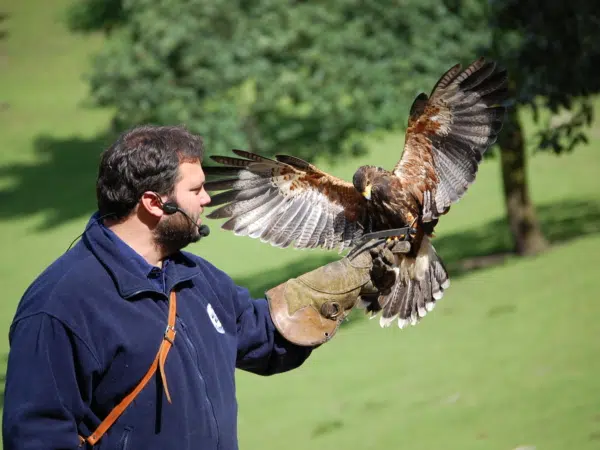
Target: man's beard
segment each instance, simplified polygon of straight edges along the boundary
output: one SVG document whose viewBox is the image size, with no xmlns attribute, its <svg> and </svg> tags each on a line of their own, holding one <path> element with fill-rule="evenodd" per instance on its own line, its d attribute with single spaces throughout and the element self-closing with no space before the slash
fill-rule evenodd
<svg viewBox="0 0 600 450">
<path fill-rule="evenodd" d="M 154 239 L 156 246 L 160 248 L 162 252 L 166 255 L 172 254 L 182 249 L 192 243 L 197 242 L 200 238 L 197 226 L 180 213 L 175 213 L 174 215 L 166 217 L 160 221 L 154 231 Z"/>
</svg>

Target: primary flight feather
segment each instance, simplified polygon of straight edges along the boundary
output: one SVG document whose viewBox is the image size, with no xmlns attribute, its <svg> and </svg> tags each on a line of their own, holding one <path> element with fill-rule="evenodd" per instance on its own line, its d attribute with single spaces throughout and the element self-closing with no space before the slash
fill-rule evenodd
<svg viewBox="0 0 600 450">
<path fill-rule="evenodd" d="M 221 166 L 205 167 L 206 174 L 222 176 L 205 184 L 208 191 L 224 191 L 212 196 L 211 206 L 219 206 L 208 218 L 229 218 L 221 227 L 238 235 L 250 236 L 280 247 L 343 249 L 352 247 L 363 234 L 377 231 L 412 226 L 417 232 L 411 239 L 411 252 L 396 255 L 397 278 L 390 291 L 363 305 L 371 315 L 381 312 L 380 325 L 387 326 L 397 319 L 400 328 L 409 323 L 415 324 L 431 310 L 450 284 L 445 266 L 430 241 L 437 222 L 465 193 L 474 180 L 483 154 L 496 140 L 503 123 L 507 93 L 507 73 L 494 62 L 480 58 L 464 69 L 458 64 L 447 71 L 435 85 L 429 96 L 423 93 L 418 96 L 411 106 L 402 157 L 391 171 L 372 165 L 358 167 L 351 183 L 324 172 L 308 162 L 290 155 L 277 155 L 274 160 L 244 150 L 232 150 L 238 157 L 212 156 Z"/>
</svg>

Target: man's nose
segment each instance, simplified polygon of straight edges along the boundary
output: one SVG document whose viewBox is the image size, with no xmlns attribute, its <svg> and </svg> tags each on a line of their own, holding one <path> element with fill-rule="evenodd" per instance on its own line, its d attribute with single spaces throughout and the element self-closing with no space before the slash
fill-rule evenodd
<svg viewBox="0 0 600 450">
<path fill-rule="evenodd" d="M 210 204 L 211 200 L 211 199 L 210 195 L 206 192 L 205 192 L 201 202 L 202 206 L 206 206 L 206 205 Z"/>
</svg>

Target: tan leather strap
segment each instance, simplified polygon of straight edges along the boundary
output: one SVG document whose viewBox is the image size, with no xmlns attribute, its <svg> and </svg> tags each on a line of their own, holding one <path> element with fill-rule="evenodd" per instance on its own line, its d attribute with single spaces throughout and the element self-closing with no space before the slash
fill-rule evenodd
<svg viewBox="0 0 600 450">
<path fill-rule="evenodd" d="M 160 347 L 154 360 L 148 371 L 132 392 L 125 397 L 108 415 L 88 438 L 79 437 L 80 443 L 80 447 L 86 442 L 93 446 L 95 445 L 135 398 L 143 389 L 155 373 L 158 367 L 167 399 L 171 404 L 171 399 L 168 388 L 164 366 L 168 353 L 174 342 L 176 333 L 175 329 L 176 309 L 176 295 L 173 290 L 170 295 L 168 320 L 168 324 L 162 341 Z"/>
</svg>

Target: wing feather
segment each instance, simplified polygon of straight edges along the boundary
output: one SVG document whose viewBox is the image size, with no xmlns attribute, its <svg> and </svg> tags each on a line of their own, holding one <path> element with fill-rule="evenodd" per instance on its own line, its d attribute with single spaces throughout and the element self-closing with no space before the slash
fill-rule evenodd
<svg viewBox="0 0 600 450">
<path fill-rule="evenodd" d="M 206 217 L 213 219 L 229 218 L 221 227 L 237 234 L 258 238 L 275 246 L 287 247 L 293 244 L 295 248 L 310 248 L 321 247 L 329 249 L 337 246 L 341 250 L 352 245 L 353 241 L 362 234 L 367 213 L 365 199 L 352 184 L 331 175 L 304 160 L 288 155 L 277 155 L 274 160 L 248 151 L 233 149 L 234 156 L 211 156 L 212 160 L 221 165 L 204 167 L 206 175 L 216 177 L 205 183 L 208 192 L 223 191 L 214 195 L 212 205 L 218 207 Z"/>
<path fill-rule="evenodd" d="M 426 222 L 434 220 L 447 212 L 452 204 L 459 201 L 474 181 L 483 154 L 495 142 L 502 127 L 506 108 L 501 103 L 507 98 L 507 79 L 506 70 L 499 68 L 495 62 L 487 62 L 481 57 L 463 70 L 459 65 L 453 67 L 441 77 L 429 96 L 421 93 L 412 104 L 402 157 L 394 168 L 394 174 L 399 177 L 403 186 L 409 186 L 416 192 L 423 207 L 422 220 Z"/>
<path fill-rule="evenodd" d="M 228 203 L 235 199 L 239 201 L 248 200 L 252 198 L 263 194 L 269 191 L 270 187 L 264 183 L 255 187 L 251 187 L 243 190 L 233 189 L 211 196 L 211 207 L 214 207 Z"/>
<path fill-rule="evenodd" d="M 275 245 L 275 240 L 281 235 L 283 230 L 287 227 L 290 222 L 293 221 L 299 210 L 302 204 L 302 203 L 292 198 L 287 198 L 286 202 L 288 206 L 271 227 L 265 229 L 265 232 L 262 239 L 266 242 L 271 242 L 272 240 Z"/>
<path fill-rule="evenodd" d="M 265 219 L 270 217 L 273 211 L 277 211 L 279 204 L 284 200 L 274 192 L 270 192 L 267 197 L 260 196 L 255 198 L 261 201 L 260 205 L 251 210 L 249 210 L 238 218 L 232 218 L 223 225 L 223 229 L 227 229 L 231 226 L 231 230 L 237 235 L 248 235 L 252 233 L 252 231 L 248 229 L 251 225 L 261 221 L 266 223 Z M 253 232 L 257 232 L 257 230 L 253 230 Z"/>
<path fill-rule="evenodd" d="M 277 236 L 273 240 L 274 245 L 281 247 L 285 247 L 289 246 L 296 230 L 302 223 L 311 205 L 309 202 L 304 202 L 295 200 L 295 210 L 294 214 L 281 230 Z"/>
<path fill-rule="evenodd" d="M 306 225 L 307 219 L 313 206 L 312 202 L 309 201 L 303 202 L 300 210 L 298 214 L 290 224 L 286 228 L 282 234 L 283 239 L 281 247 L 287 247 L 299 238 L 302 233 L 304 226 Z"/>
<path fill-rule="evenodd" d="M 321 204 L 317 201 L 310 210 L 305 222 L 301 233 L 298 239 L 298 246 L 302 248 L 311 248 L 311 242 L 310 242 L 314 232 L 315 232 L 319 223 L 322 210 Z"/>
<path fill-rule="evenodd" d="M 327 234 L 328 233 L 324 232 L 326 225 L 327 227 L 329 213 L 326 206 L 321 212 L 317 226 L 311 237 L 310 243 L 310 247 L 313 248 L 319 247 L 326 248 L 326 242 Z"/>
<path fill-rule="evenodd" d="M 332 249 L 335 244 L 335 236 L 337 235 L 335 231 L 334 222 L 335 213 L 331 210 L 330 206 L 327 216 L 327 224 L 324 231 L 325 237 L 325 241 L 324 248 L 330 250 L 328 249 Z"/>
<path fill-rule="evenodd" d="M 261 217 L 258 218 L 248 225 L 246 231 L 248 236 L 254 238 L 262 238 L 266 230 L 272 226 L 278 219 L 280 215 L 286 208 L 286 202 L 284 198 L 276 197 L 276 201 L 268 207 L 273 208 L 273 214 L 265 214 Z"/>
</svg>

